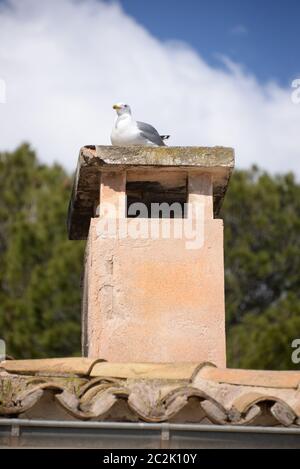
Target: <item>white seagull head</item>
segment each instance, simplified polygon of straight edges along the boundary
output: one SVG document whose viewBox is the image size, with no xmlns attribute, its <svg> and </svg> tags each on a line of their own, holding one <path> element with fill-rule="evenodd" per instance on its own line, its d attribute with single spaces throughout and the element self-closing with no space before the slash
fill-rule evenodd
<svg viewBox="0 0 300 469">
<path fill-rule="evenodd" d="M 129 105 L 124 103 L 118 103 L 113 105 L 113 109 L 115 109 L 118 115 L 119 116 L 125 114 L 131 114 L 131 109 Z"/>
</svg>

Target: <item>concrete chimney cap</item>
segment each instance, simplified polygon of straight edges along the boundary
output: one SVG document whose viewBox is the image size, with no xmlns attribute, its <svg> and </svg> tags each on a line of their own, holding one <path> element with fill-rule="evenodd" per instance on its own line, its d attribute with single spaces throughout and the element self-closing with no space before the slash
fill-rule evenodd
<svg viewBox="0 0 300 469">
<path fill-rule="evenodd" d="M 78 161 L 68 213 L 68 233 L 70 239 L 86 239 L 88 234 L 90 220 L 94 212 L 95 203 L 99 198 L 100 174 L 104 171 L 119 171 L 133 169 L 143 169 L 150 168 L 154 171 L 163 170 L 194 171 L 212 174 L 214 199 L 214 214 L 217 215 L 220 209 L 234 165 L 234 152 L 232 148 L 218 146 L 212 147 L 198 147 L 194 146 L 186 147 L 162 147 L 128 146 L 124 147 L 114 146 L 96 146 L 90 145 L 80 148 Z"/>
</svg>

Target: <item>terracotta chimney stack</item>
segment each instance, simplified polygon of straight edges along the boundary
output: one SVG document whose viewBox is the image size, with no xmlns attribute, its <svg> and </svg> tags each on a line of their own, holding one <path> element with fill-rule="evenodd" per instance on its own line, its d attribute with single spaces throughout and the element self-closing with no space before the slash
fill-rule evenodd
<svg viewBox="0 0 300 469">
<path fill-rule="evenodd" d="M 220 147 L 139 147 L 91 146 L 81 148 L 69 213 L 68 224 L 70 239 L 87 239 L 85 262 L 82 309 L 83 339 L 83 352 L 85 356 L 119 362 L 197 362 L 210 361 L 220 367 L 226 367 L 224 285 L 223 242 L 223 221 L 217 218 L 234 164 L 234 153 L 232 149 Z"/>
</svg>

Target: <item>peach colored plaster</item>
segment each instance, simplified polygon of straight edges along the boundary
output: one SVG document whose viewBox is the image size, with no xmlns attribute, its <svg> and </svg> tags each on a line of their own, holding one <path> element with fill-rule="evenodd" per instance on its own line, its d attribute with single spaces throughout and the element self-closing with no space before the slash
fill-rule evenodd
<svg viewBox="0 0 300 469">
<path fill-rule="evenodd" d="M 226 367 L 225 336 L 223 239 L 223 222 L 212 218 L 212 193 L 210 177 L 194 173 L 189 175 L 189 201 L 195 204 L 204 204 L 203 246 L 198 249 L 186 249 L 186 239 L 162 239 L 133 239 L 129 236 L 121 239 L 111 239 L 104 236 L 98 226 L 99 218 L 91 218 L 85 265 L 83 317 L 85 352 L 91 358 L 103 358 L 109 361 L 120 362 L 157 362 L 210 361 L 221 367 Z M 101 195 L 101 203 L 107 195 L 111 201 L 116 199 L 112 186 L 123 196 L 125 188 L 125 178 L 119 174 L 114 185 L 109 183 L 109 177 L 108 173 L 102 180 Z M 183 227 L 188 223 L 188 219 L 159 220 L 139 219 L 124 219 L 125 224 L 134 223 L 142 229 L 149 223 L 156 223 L 161 229 L 168 223 Z M 103 182 L 111 188 L 106 190 Z"/>
</svg>

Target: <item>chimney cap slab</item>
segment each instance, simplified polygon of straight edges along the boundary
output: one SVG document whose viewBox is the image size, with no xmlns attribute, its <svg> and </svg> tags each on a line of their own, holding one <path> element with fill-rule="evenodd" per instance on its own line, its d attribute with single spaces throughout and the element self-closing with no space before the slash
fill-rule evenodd
<svg viewBox="0 0 300 469">
<path fill-rule="evenodd" d="M 226 191 L 231 173 L 234 167 L 234 150 L 231 148 L 218 146 L 214 147 L 200 147 L 192 146 L 184 147 L 180 146 L 176 147 L 116 146 L 96 146 L 91 145 L 80 148 L 78 161 L 68 213 L 68 229 L 69 239 L 87 239 L 90 221 L 93 216 L 95 203 L 99 198 L 100 174 L 104 171 L 119 171 L 133 169 L 151 169 L 155 171 L 164 169 L 198 171 L 212 175 L 214 198 L 214 215 L 218 214 Z"/>
</svg>

